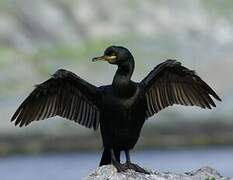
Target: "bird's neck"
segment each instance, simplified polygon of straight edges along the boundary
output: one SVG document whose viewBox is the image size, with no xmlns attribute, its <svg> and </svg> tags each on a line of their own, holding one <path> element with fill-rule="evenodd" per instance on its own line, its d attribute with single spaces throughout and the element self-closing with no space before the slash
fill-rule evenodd
<svg viewBox="0 0 233 180">
<path fill-rule="evenodd" d="M 133 82 L 131 81 L 131 77 L 133 73 L 134 69 L 134 62 L 133 58 L 118 65 L 118 68 L 114 77 L 112 84 L 115 91 L 118 95 L 123 96 L 129 96 L 133 94 L 135 90 L 135 86 Z"/>
</svg>

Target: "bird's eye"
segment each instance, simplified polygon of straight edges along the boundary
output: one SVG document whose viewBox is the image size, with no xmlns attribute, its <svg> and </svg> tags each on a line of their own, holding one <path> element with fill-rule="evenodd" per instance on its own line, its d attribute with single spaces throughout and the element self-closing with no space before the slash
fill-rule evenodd
<svg viewBox="0 0 233 180">
<path fill-rule="evenodd" d="M 116 54 L 117 53 L 113 52 L 112 51 L 111 56 L 116 56 Z"/>
</svg>

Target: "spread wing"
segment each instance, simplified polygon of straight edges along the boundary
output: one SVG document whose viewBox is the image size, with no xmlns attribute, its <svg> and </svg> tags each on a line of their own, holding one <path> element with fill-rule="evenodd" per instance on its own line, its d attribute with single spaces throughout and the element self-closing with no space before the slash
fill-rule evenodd
<svg viewBox="0 0 233 180">
<path fill-rule="evenodd" d="M 98 88 L 88 83 L 73 73 L 62 69 L 60 69 L 48 80 L 36 86 L 35 88 L 19 107 L 13 116 L 11 121 L 15 121 L 15 125 L 23 126 L 27 125 L 33 121 L 43 120 L 47 118 L 52 117 L 57 115 L 74 121 L 80 124 L 89 128 L 97 129 L 99 124 L 99 117 L 100 113 L 97 104 L 99 96 Z"/>
<path fill-rule="evenodd" d="M 215 107 L 216 106 L 211 96 L 220 101 L 222 101 L 217 94 L 193 71 L 187 68 L 182 66 L 181 63 L 174 60 L 167 60 L 154 68 L 140 83 L 140 84 L 144 91 L 146 95 L 147 104 L 146 117 L 147 118 L 158 112 L 168 106 L 175 104 L 190 106 L 198 106 L 202 108 L 207 108 L 211 109 L 211 106 Z"/>
</svg>

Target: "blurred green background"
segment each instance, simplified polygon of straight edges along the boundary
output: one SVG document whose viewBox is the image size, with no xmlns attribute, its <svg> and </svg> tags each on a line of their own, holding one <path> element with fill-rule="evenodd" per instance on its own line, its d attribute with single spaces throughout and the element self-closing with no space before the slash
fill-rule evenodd
<svg viewBox="0 0 233 180">
<path fill-rule="evenodd" d="M 89 82 L 97 86 L 111 83 L 116 68 L 106 63 L 91 63 L 92 57 L 101 55 L 106 47 L 113 45 L 127 46 L 135 57 L 136 65 L 133 80 L 140 81 L 159 63 L 167 59 L 176 59 L 182 62 L 184 66 L 194 69 L 217 93 L 222 98 L 223 102 L 216 102 L 217 108 L 210 110 L 205 110 L 195 107 L 174 106 L 162 111 L 147 121 L 144 125 L 140 139 L 135 148 L 137 155 L 133 155 L 133 159 L 143 166 L 157 169 L 163 171 L 170 171 L 182 172 L 205 165 L 215 166 L 225 175 L 233 176 L 232 170 L 233 134 L 233 22 L 233 1 L 225 0 L 171 0 L 116 0 L 4 0 L 0 0 L 0 180 L 7 180 L 16 179 L 20 180 L 43 179 L 78 179 L 86 174 L 98 165 L 102 148 L 102 144 L 99 131 L 95 132 L 70 121 L 57 117 L 31 124 L 27 127 L 22 128 L 16 127 L 9 120 L 19 105 L 33 89 L 35 84 L 39 84 L 47 79 L 59 68 L 70 70 Z"/>
<path fill-rule="evenodd" d="M 233 1 L 225 0 L 194 0 L 190 1 L 182 0 L 142 0 L 103 0 L 97 1 L 83 0 L 0 0 L 0 155 L 48 152 L 86 150 L 96 150 L 102 147 L 99 132 L 94 132 L 71 122 L 58 117 L 43 121 L 35 122 L 24 128 L 15 127 L 9 120 L 19 105 L 33 89 L 34 85 L 44 81 L 59 68 L 63 68 L 72 71 L 81 77 L 97 86 L 111 83 L 116 68 L 106 63 L 91 63 L 92 57 L 102 54 L 105 48 L 111 45 L 118 45 L 125 46 L 131 50 L 135 58 L 136 68 L 132 80 L 139 81 L 159 63 L 167 59 L 178 59 L 183 65 L 195 70 L 219 95 L 223 101 L 217 103 L 217 107 L 212 110 L 203 110 L 199 108 L 174 106 L 164 110 L 147 121 L 143 129 L 142 135 L 136 147 L 141 149 L 164 147 L 168 148 L 181 147 L 200 147 L 212 145 L 224 146 L 233 144 L 233 85 L 232 81 L 233 71 Z"/>
</svg>

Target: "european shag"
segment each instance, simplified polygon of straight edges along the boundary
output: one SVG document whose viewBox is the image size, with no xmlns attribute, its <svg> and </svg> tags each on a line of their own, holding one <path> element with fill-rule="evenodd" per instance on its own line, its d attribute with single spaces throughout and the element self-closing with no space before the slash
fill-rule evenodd
<svg viewBox="0 0 233 180">
<path fill-rule="evenodd" d="M 221 101 L 218 95 L 193 71 L 181 65 L 181 63 L 175 60 L 167 60 L 158 65 L 140 82 L 135 82 L 130 79 L 134 70 L 134 58 L 127 48 L 119 46 L 110 46 L 105 51 L 103 56 L 93 58 L 93 61 L 103 60 L 118 67 L 111 85 L 97 87 L 87 82 L 71 72 L 60 68 L 51 78 L 35 87 L 35 88 L 19 107 L 13 116 L 11 120 L 15 121 L 15 125 L 26 126 L 33 121 L 41 120 L 58 115 L 62 117 L 76 122 L 88 128 L 96 130 L 100 127 L 104 150 L 101 158 L 100 165 L 113 164 L 119 172 L 129 169 L 133 169 L 139 172 L 148 173 L 144 169 L 135 164 L 131 163 L 129 152 L 135 145 L 138 140 L 144 121 L 166 107 L 176 104 L 191 106 L 198 106 L 202 108 L 210 108 L 216 106 L 211 97 Z M 120 158 L 120 152 L 124 150 L 126 157 L 126 163 L 121 165 Z"/>
</svg>

